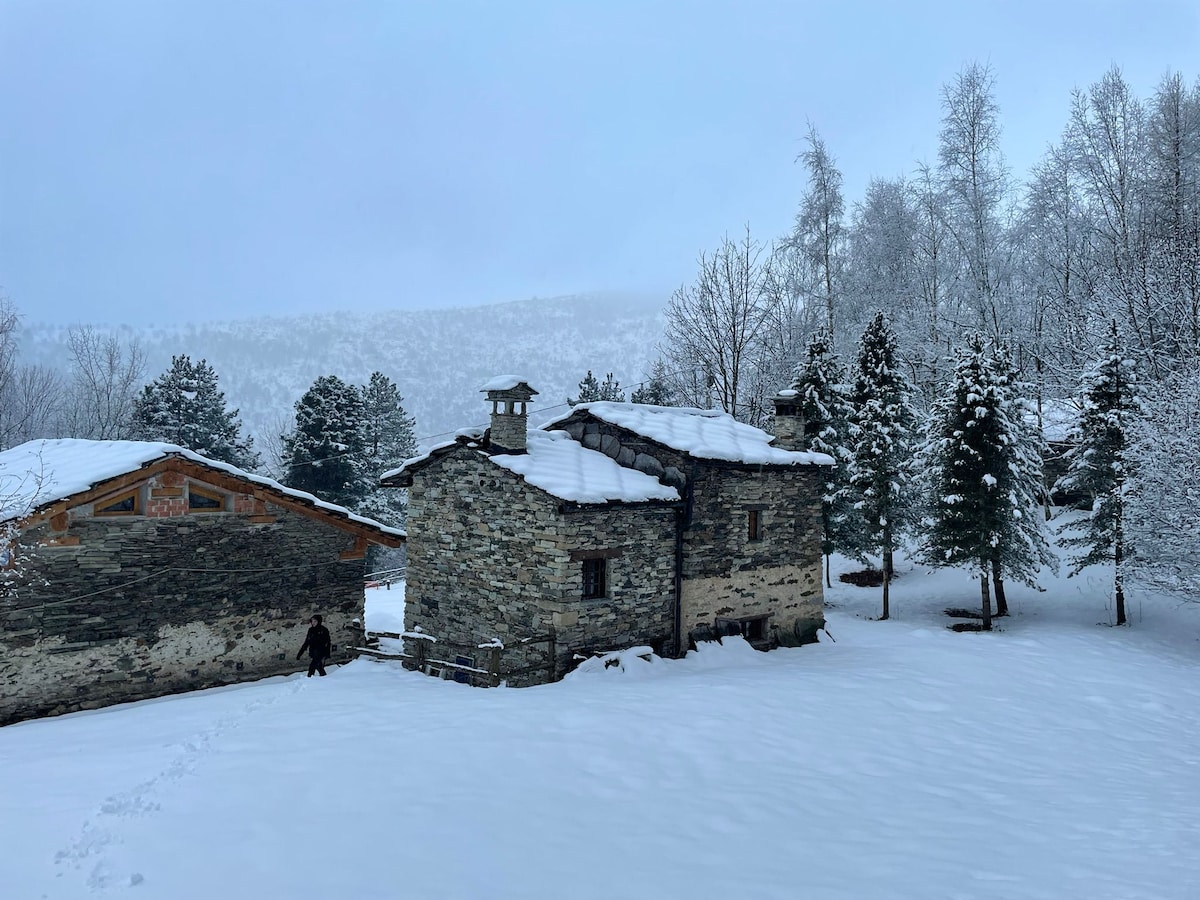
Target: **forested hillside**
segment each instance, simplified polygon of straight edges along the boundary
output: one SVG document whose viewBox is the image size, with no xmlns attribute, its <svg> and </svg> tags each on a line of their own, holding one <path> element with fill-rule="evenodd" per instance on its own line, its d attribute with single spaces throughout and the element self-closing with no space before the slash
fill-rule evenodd
<svg viewBox="0 0 1200 900">
<path fill-rule="evenodd" d="M 289 426 L 293 405 L 318 375 L 333 374 L 355 383 L 365 383 L 372 371 L 382 371 L 398 384 L 421 439 L 486 421 L 487 410 L 477 388 L 492 375 L 514 373 L 525 375 L 541 393 L 533 411 L 565 402 L 588 370 L 614 373 L 623 385 L 637 382 L 646 376 L 662 331 L 661 308 L 664 299 L 621 295 L 579 295 L 549 299 L 535 299 L 481 307 L 368 314 L 336 312 L 320 316 L 277 317 L 144 329 L 116 328 L 122 339 L 136 337 L 146 352 L 146 372 L 153 376 L 170 366 L 172 354 L 188 353 L 193 359 L 205 358 L 218 373 L 230 407 L 240 407 L 242 422 L 260 445 L 263 437 Z M 31 314 L 19 333 L 22 358 L 27 362 L 65 368 L 67 330 L 40 325 Z"/>
</svg>

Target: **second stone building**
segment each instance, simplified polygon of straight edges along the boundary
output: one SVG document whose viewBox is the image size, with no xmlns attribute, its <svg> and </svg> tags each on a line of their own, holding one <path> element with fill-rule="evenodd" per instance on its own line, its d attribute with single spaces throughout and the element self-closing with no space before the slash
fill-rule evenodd
<svg viewBox="0 0 1200 900">
<path fill-rule="evenodd" d="M 537 392 L 520 377 L 495 378 L 482 389 L 491 405 L 491 427 L 464 433 L 384 477 L 384 484 L 409 489 L 407 604 L 408 641 L 438 641 L 460 648 L 453 663 L 478 666 L 489 647 L 503 646 L 509 684 L 529 684 L 561 678 L 584 655 L 645 645 L 666 656 L 679 656 L 698 641 L 738 632 L 760 649 L 811 642 L 824 623 L 821 577 L 820 467 L 834 463 L 828 456 L 791 449 L 802 430 L 789 395 L 776 398 L 776 437 L 717 411 L 607 402 L 580 404 L 564 417 L 530 430 L 526 408 Z"/>
</svg>

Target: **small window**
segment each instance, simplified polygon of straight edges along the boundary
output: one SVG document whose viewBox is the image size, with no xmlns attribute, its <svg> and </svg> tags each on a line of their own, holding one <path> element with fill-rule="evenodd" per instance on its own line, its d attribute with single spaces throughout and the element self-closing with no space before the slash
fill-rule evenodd
<svg viewBox="0 0 1200 900">
<path fill-rule="evenodd" d="M 748 510 L 747 536 L 749 541 L 760 541 L 763 535 L 762 530 L 762 515 L 760 510 Z"/>
<path fill-rule="evenodd" d="M 721 637 L 740 635 L 749 642 L 757 644 L 768 640 L 770 636 L 769 627 L 770 615 L 731 619 L 717 618 L 716 623 L 716 634 Z"/>
<path fill-rule="evenodd" d="M 582 594 L 582 599 L 598 599 L 606 596 L 606 576 L 607 560 L 603 558 L 591 558 L 582 560 L 583 587 Z"/>
<path fill-rule="evenodd" d="M 215 512 L 224 510 L 224 497 L 216 492 L 200 488 L 194 484 L 190 484 L 188 490 L 188 507 L 190 511 L 199 512 Z"/>
<path fill-rule="evenodd" d="M 110 500 L 100 502 L 95 505 L 93 513 L 97 516 L 109 516 L 138 515 L 140 506 L 138 490 L 134 490 Z"/>
<path fill-rule="evenodd" d="M 459 669 L 455 669 L 453 676 L 453 681 L 464 684 L 471 684 L 473 673 Z M 456 655 L 454 661 L 456 666 L 475 668 L 475 661 L 474 657 Z"/>
</svg>

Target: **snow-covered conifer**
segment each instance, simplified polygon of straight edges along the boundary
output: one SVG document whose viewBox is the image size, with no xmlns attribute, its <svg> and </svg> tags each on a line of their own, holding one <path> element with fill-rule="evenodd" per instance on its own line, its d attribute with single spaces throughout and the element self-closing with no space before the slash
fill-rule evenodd
<svg viewBox="0 0 1200 900">
<path fill-rule="evenodd" d="M 1098 361 L 1085 376 L 1081 414 L 1073 435 L 1075 445 L 1067 454 L 1068 469 L 1055 485 L 1055 490 L 1081 493 L 1092 498 L 1090 515 L 1067 522 L 1059 533 L 1072 533 L 1061 542 L 1080 551 L 1072 559 L 1072 575 L 1093 564 L 1110 562 L 1114 563 L 1114 590 L 1118 625 L 1127 623 L 1123 582 L 1126 559 L 1131 552 L 1125 528 L 1125 509 L 1127 486 L 1131 473 L 1131 457 L 1127 450 L 1128 436 L 1140 410 L 1135 361 L 1123 348 L 1116 321 L 1112 320 Z"/>
<path fill-rule="evenodd" d="M 406 492 L 395 488 L 383 488 L 378 485 L 378 477 L 416 454 L 415 420 L 404 410 L 402 397 L 396 384 L 382 372 L 374 372 L 362 390 L 363 416 L 361 423 L 367 466 L 372 479 L 369 492 L 358 508 L 359 512 L 390 525 L 403 526 L 405 516 Z"/>
<path fill-rule="evenodd" d="M 148 384 L 134 402 L 132 425 L 134 435 L 137 439 L 163 441 L 180 445 L 207 457 L 252 470 L 258 465 L 258 455 L 252 450 L 252 438 L 242 438 L 238 409 L 227 410 L 224 394 L 219 388 L 216 371 L 203 359 L 193 364 L 188 355 L 176 355 L 168 370 Z"/>
<path fill-rule="evenodd" d="M 284 437 L 285 484 L 310 492 L 326 500 L 355 509 L 371 490 L 372 480 L 366 456 L 362 425 L 363 401 L 359 388 L 333 375 L 319 377 L 295 405 L 295 429 Z"/>
<path fill-rule="evenodd" d="M 852 407 L 850 437 L 852 455 L 849 470 L 850 489 L 862 518 L 866 547 L 882 556 L 884 577 L 882 619 L 889 618 L 889 586 L 893 571 L 893 555 L 901 539 L 911 531 L 916 516 L 911 481 L 917 422 L 911 399 L 913 389 L 897 364 L 896 336 L 887 323 L 883 311 L 878 311 L 861 337 L 855 382 L 851 398 Z"/>
<path fill-rule="evenodd" d="M 826 558 L 826 582 L 830 583 L 829 556 L 836 551 L 853 558 L 862 558 L 864 539 L 862 520 L 856 511 L 848 489 L 848 476 L 852 455 L 848 445 L 852 409 L 846 395 L 846 372 L 833 352 L 828 333 L 821 331 L 812 337 L 806 349 L 806 356 L 797 368 L 791 388 L 798 393 L 804 425 L 803 448 L 809 451 L 829 454 L 837 461 L 836 467 L 823 467 L 822 521 L 823 529 L 822 551 Z"/>
<path fill-rule="evenodd" d="M 614 379 L 613 373 L 608 373 L 604 382 L 599 382 L 590 369 L 585 377 L 579 384 L 579 392 L 576 398 L 566 401 L 572 406 L 582 403 L 597 401 L 606 401 L 625 402 L 625 396 L 620 387 L 619 382 Z"/>
<path fill-rule="evenodd" d="M 670 376 L 665 362 L 660 358 L 653 363 L 649 378 L 633 391 L 630 400 L 634 403 L 664 406 L 675 405 L 673 392 L 670 383 Z"/>
<path fill-rule="evenodd" d="M 1200 599 L 1200 482 L 1196 480 L 1197 449 L 1200 445 L 1200 374 L 1190 373 L 1173 379 L 1155 399 L 1142 400 L 1142 415 L 1136 421 L 1128 437 L 1128 455 L 1139 463 L 1132 475 L 1125 513 L 1125 531 L 1137 551 L 1129 561 L 1128 575 L 1138 582 L 1194 602 Z"/>
<path fill-rule="evenodd" d="M 987 346 L 980 334 L 971 334 L 958 356 L 952 381 L 945 396 L 937 401 L 923 458 L 930 486 L 924 550 L 927 561 L 938 566 L 959 566 L 976 571 L 979 575 L 984 630 L 992 628 L 989 577 L 994 581 L 1000 601 L 1004 576 L 1031 583 L 1042 565 L 1052 561 L 1036 502 L 1041 482 L 1041 468 L 1033 428 L 1025 421 L 1024 405 L 1016 394 L 1010 357 L 1003 347 Z M 1007 607 L 998 605 L 1000 615 L 1007 613 Z"/>
</svg>

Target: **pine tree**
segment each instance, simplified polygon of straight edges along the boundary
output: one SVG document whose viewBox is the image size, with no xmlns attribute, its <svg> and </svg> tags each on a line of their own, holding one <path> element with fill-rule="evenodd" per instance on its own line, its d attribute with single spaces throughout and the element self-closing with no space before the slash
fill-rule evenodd
<svg viewBox="0 0 1200 900">
<path fill-rule="evenodd" d="M 881 619 L 890 618 L 889 590 L 894 571 L 893 557 L 901 539 L 910 532 L 916 515 L 911 487 L 912 467 L 916 428 L 916 417 L 911 401 L 912 387 L 897 365 L 896 338 L 880 310 L 868 325 L 861 338 L 856 377 L 851 400 L 850 438 L 852 455 L 849 474 L 850 487 L 860 513 L 867 546 L 881 553 L 883 566 L 883 608 Z"/>
<path fill-rule="evenodd" d="M 372 478 L 371 489 L 357 510 L 388 525 L 402 527 L 405 519 L 406 492 L 392 488 L 383 488 L 378 485 L 378 478 L 385 472 L 395 468 L 416 453 L 415 422 L 403 407 L 403 399 L 396 384 L 381 372 L 374 372 L 362 389 L 363 413 L 361 424 L 367 465 Z"/>
<path fill-rule="evenodd" d="M 613 373 L 608 373 L 603 383 L 598 381 L 590 369 L 587 374 L 579 384 L 579 392 L 576 398 L 567 400 L 568 404 L 573 407 L 578 404 L 599 401 L 625 402 L 625 396 L 620 387 L 619 382 L 614 379 Z"/>
<path fill-rule="evenodd" d="M 1010 481 L 1008 495 L 1010 503 L 1004 538 L 992 549 L 992 577 L 998 616 L 1009 615 L 1004 586 L 1005 578 L 1011 576 L 1025 584 L 1032 585 L 1039 570 L 1045 566 L 1057 573 L 1059 560 L 1050 547 L 1043 514 L 1039 511 L 1045 493 L 1041 430 L 1038 426 L 1035 408 L 1022 391 L 1010 349 L 1004 343 L 992 342 L 988 363 L 1000 402 L 997 413 L 1002 419 Z"/>
<path fill-rule="evenodd" d="M 1081 416 L 1074 434 L 1076 445 L 1067 455 L 1068 470 L 1056 483 L 1055 490 L 1082 492 L 1093 499 L 1090 516 L 1064 524 L 1059 533 L 1079 532 L 1062 540 L 1063 545 L 1082 550 L 1071 559 L 1073 576 L 1089 565 L 1110 562 L 1114 563 L 1114 588 L 1118 625 L 1127 624 L 1123 578 L 1126 559 L 1131 553 L 1124 522 L 1126 484 L 1133 474 L 1127 449 L 1128 436 L 1140 410 L 1135 362 L 1123 349 L 1116 321 L 1112 320 L 1098 363 L 1086 374 Z"/>
<path fill-rule="evenodd" d="M 254 469 L 258 464 L 258 455 L 253 451 L 251 437 L 242 438 L 238 410 L 227 410 L 224 394 L 219 388 L 216 371 L 203 359 L 193 364 L 188 355 L 173 356 L 171 367 L 147 385 L 135 400 L 132 421 L 133 433 L 137 439 L 169 442 L 185 447 L 209 458 L 229 463 L 244 469 Z"/>
<path fill-rule="evenodd" d="M 791 387 L 800 397 L 800 408 L 804 423 L 804 450 L 829 454 L 836 460 L 837 466 L 820 468 L 824 479 L 822 500 L 823 552 L 826 558 L 826 582 L 830 587 L 830 555 L 837 551 L 852 558 L 862 558 L 865 540 L 861 518 L 855 510 L 850 494 L 848 473 L 852 457 L 848 444 L 852 409 L 845 395 L 846 374 L 832 348 L 827 332 L 822 331 L 813 336 L 807 347 L 805 358 L 798 367 Z"/>
<path fill-rule="evenodd" d="M 650 376 L 646 381 L 633 392 L 630 398 L 631 402 L 635 403 L 662 406 L 674 406 L 674 393 L 670 386 L 670 379 L 666 364 L 660 357 L 652 365 Z"/>
<path fill-rule="evenodd" d="M 1005 574 L 1030 584 L 1040 567 L 1051 559 L 1036 507 L 1040 480 L 1040 463 L 1031 457 L 1037 451 L 1013 385 L 1010 359 L 1005 349 L 986 346 L 980 334 L 971 334 L 958 358 L 949 392 L 935 404 L 934 419 L 923 456 L 931 483 L 925 559 L 936 566 L 960 566 L 975 570 L 979 576 L 984 630 L 990 630 L 992 623 L 989 576 L 994 580 L 999 598 Z M 1007 614 L 1006 604 L 998 613 Z"/>
<path fill-rule="evenodd" d="M 372 486 L 361 422 L 363 418 L 363 399 L 359 389 L 335 376 L 320 376 L 295 405 L 295 429 L 284 437 L 284 463 L 287 468 L 284 484 L 310 492 L 325 500 L 353 509 L 369 495 Z"/>
</svg>

